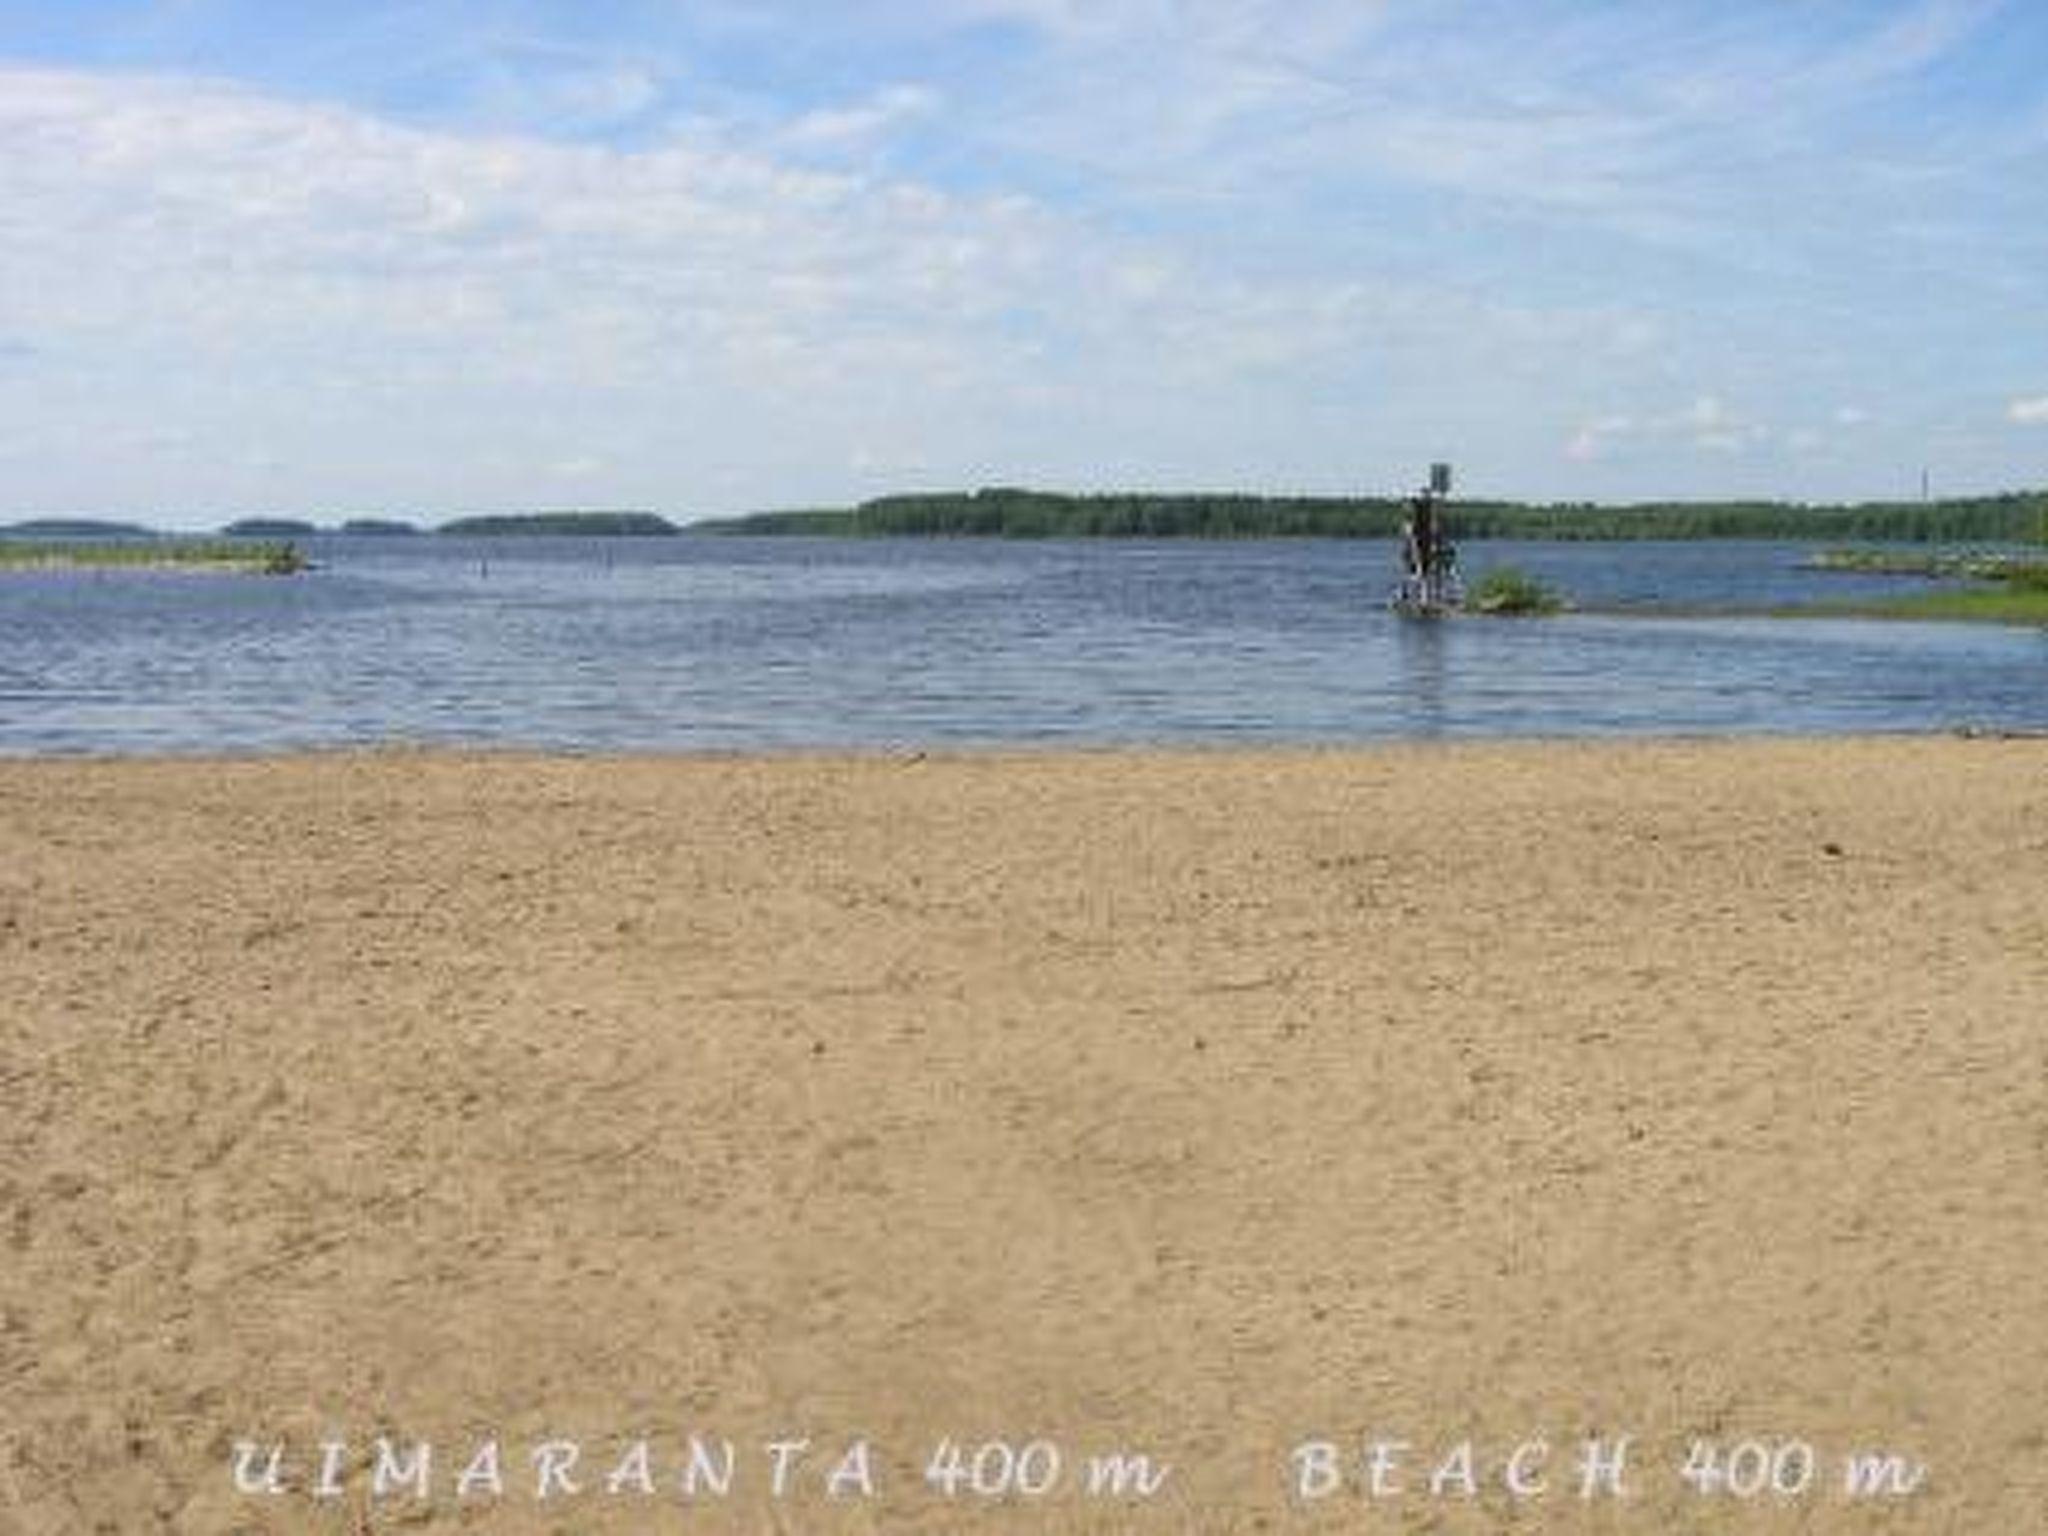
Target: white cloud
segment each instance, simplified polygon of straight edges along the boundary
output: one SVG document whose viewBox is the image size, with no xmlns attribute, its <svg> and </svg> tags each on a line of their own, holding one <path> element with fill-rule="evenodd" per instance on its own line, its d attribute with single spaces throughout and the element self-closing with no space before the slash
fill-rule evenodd
<svg viewBox="0 0 2048 1536">
<path fill-rule="evenodd" d="M 553 82 L 543 101 L 552 116 L 566 115 L 585 123 L 608 123 L 636 116 L 652 108 L 662 97 L 661 85 L 652 71 L 641 66 L 617 65 L 609 68 L 566 74 Z"/>
<path fill-rule="evenodd" d="M 1615 413 L 1586 420 L 1567 441 L 1564 453 L 1574 461 L 1589 462 L 1604 458 L 1625 444 L 1665 451 L 1676 445 L 1714 454 L 1737 454 L 1770 442 L 1772 434 L 1766 426 L 1737 412 L 1717 395 L 1703 394 L 1678 409 L 1647 417 Z"/>
<path fill-rule="evenodd" d="M 515 55 L 491 61 L 480 70 L 468 109 L 481 120 L 509 127 L 529 123 L 546 123 L 556 132 L 601 129 L 640 117 L 662 101 L 663 89 L 656 72 L 644 64 L 615 61 L 565 61 L 549 56 L 539 62 Z"/>
<path fill-rule="evenodd" d="M 1020 479 L 1343 483 L 1444 421 L 1494 414 L 1498 398 L 1460 379 L 1529 376 L 1645 328 L 1624 310 L 1539 310 L 1367 272 L 1256 278 L 1207 262 L 1199 249 L 1115 233 L 1015 194 L 960 195 L 915 182 L 797 164 L 766 129 L 754 149 L 671 141 L 633 149 L 431 131 L 194 80 L 0 69 L 0 336 L 17 337 L 0 406 L 72 478 L 36 500 L 275 501 L 282 476 L 324 501 L 521 503 L 573 464 L 593 499 L 687 506 L 701 485 L 760 503 L 844 494 L 846 465 L 916 467 L 935 479 L 995 466 Z M 95 454 L 130 420 L 160 421 L 183 447 Z M 1362 431 L 1348 397 L 1360 384 L 1407 394 Z M 868 123 L 930 110 L 931 98 L 913 89 L 876 98 Z M 232 444 L 261 437 L 265 460 L 237 481 Z"/>
<path fill-rule="evenodd" d="M 1583 424 L 1567 443 L 1566 452 L 1570 458 L 1584 463 L 1602 458 L 1613 444 L 1633 434 L 1637 429 L 1637 422 L 1631 416 L 1615 414 L 1596 418 Z"/>
<path fill-rule="evenodd" d="M 1459 198 L 1463 215 L 1614 237 L 1663 252 L 1675 248 L 1744 272 L 1809 270 L 1821 250 L 1834 259 L 1852 229 L 1859 264 L 1909 263 L 1913 243 L 1868 239 L 1926 208 L 1929 197 L 1900 198 L 1900 178 L 1954 188 L 1958 167 L 1935 123 L 1911 140 L 1871 126 L 1890 93 L 1978 37 L 2000 0 L 1932 0 L 1784 19 L 1776 9 L 1552 4 L 1403 6 L 1342 0 L 933 0 L 939 14 L 957 19 L 999 16 L 1036 27 L 1045 47 L 990 99 L 966 103 L 960 130 L 973 140 L 1055 164 L 1143 203 L 1222 204 L 1314 199 L 1315 206 L 1400 207 L 1417 195 Z"/>
<path fill-rule="evenodd" d="M 932 116 L 940 102 L 935 91 L 919 85 L 900 85 L 887 88 L 851 106 L 817 109 L 798 116 L 775 135 L 779 143 L 794 149 L 847 149 L 864 147 L 909 123 Z"/>
<path fill-rule="evenodd" d="M 1891 357 L 1975 356 L 2038 268 L 2039 183 L 1984 155 L 1998 107 L 1947 112 L 1919 80 L 1978 34 L 1994 0 L 1901 0 L 1884 7 L 1604 7 L 1322 0 L 881 0 L 860 9 L 711 0 L 680 21 L 568 34 L 552 21 L 455 25 L 482 50 L 454 50 L 445 24 L 406 24 L 444 46 L 413 76 L 361 67 L 335 88 L 413 104 L 413 124 L 213 83 L 0 68 L 0 421 L 39 444 L 48 485 L 104 488 L 118 469 L 150 496 L 216 499 L 208 474 L 244 430 L 331 495 L 518 501 L 556 465 L 588 460 L 591 498 L 689 502 L 700 485 L 743 503 L 841 496 L 847 475 L 1076 480 L 1344 486 L 1444 452 L 1497 453 L 1503 493 L 1574 494 L 1578 464 L 1609 460 L 1600 483 L 1667 495 L 1763 484 L 1793 455 L 1792 423 L 1835 435 L 1866 420 L 1855 391 Z M 188 446 L 100 453 L 114 421 L 163 419 Z M 1883 407 L 1886 430 L 1923 430 L 1938 407 L 1912 378 Z M 1852 456 L 1806 452 L 1816 490 Z M 961 29 L 1003 22 L 1001 53 Z M 766 72 L 720 70 L 741 55 L 782 61 Z M 1945 304 L 1914 306 L 1938 274 Z M 322 79 L 310 58 L 278 78 Z"/>
<path fill-rule="evenodd" d="M 764 154 L 663 145 L 639 151 L 418 131 L 335 108 L 298 105 L 204 82 L 0 70 L 0 334 L 23 336 L 0 384 L 21 375 L 38 387 L 21 397 L 49 443 L 104 440 L 107 415 L 160 414 L 216 441 L 244 413 L 280 418 L 271 440 L 366 488 L 378 463 L 397 492 L 429 462 L 436 486 L 457 480 L 451 459 L 487 435 L 522 442 L 535 475 L 563 462 L 640 463 L 642 481 L 664 481 L 703 454 L 772 454 L 764 410 L 837 420 L 887 412 L 889 389 L 999 381 L 1010 361 L 995 317 L 1058 286 L 1092 241 L 1024 198 L 973 197 L 797 167 Z M 517 497 L 510 470 L 486 495 Z"/>
<path fill-rule="evenodd" d="M 1716 396 L 1701 396 L 1671 419 L 1671 423 L 1694 447 L 1719 452 L 1737 452 L 1758 442 L 1768 435 L 1760 425 L 1740 417 Z"/>
<path fill-rule="evenodd" d="M 2036 397 L 2015 399 L 2009 403 L 2007 414 L 2010 421 L 2025 425 L 2048 425 L 2048 395 Z"/>
<path fill-rule="evenodd" d="M 1882 82 L 1935 65 L 1978 31 L 2007 5 L 2007 0 L 1919 0 L 1891 18 L 1866 39 L 1846 49 L 1814 72 L 1814 82 L 1859 85 Z"/>
</svg>

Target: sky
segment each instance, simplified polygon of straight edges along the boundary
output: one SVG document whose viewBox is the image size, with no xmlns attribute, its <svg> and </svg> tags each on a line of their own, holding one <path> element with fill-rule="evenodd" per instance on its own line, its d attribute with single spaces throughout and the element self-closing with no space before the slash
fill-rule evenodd
<svg viewBox="0 0 2048 1536">
<path fill-rule="evenodd" d="M 2048 5 L 2029 0 L 417 0 L 0 0 L 0 515 L 126 515 L 192 528 L 247 514 L 420 516 L 556 507 L 646 508 L 685 518 L 974 486 L 1391 494 L 1450 459 L 1465 493 L 1535 500 L 1907 497 L 2048 486 Z"/>
</svg>

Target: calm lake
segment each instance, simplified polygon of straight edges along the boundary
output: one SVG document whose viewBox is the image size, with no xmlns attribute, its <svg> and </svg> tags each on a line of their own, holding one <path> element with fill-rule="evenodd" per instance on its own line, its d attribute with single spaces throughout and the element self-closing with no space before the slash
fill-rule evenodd
<svg viewBox="0 0 2048 1536">
<path fill-rule="evenodd" d="M 388 742 L 466 743 L 580 749 L 736 749 L 986 743 L 1317 742 L 1449 736 L 1780 733 L 2048 728 L 2048 631 L 1977 626 L 1743 617 L 1731 611 L 1913 588 L 1913 578 L 1825 575 L 1799 568 L 1813 546 L 1773 543 L 1467 545 L 1467 577 L 1508 562 L 1548 579 L 1589 611 L 1541 620 L 1401 621 L 1383 607 L 1396 566 L 1393 546 L 1381 541 L 1128 542 L 876 541 L 729 538 L 480 540 L 331 536 L 306 546 L 321 568 L 292 580 L 154 572 L 49 572 L 0 575 L 0 751 L 8 754 L 189 752 Z"/>
</svg>

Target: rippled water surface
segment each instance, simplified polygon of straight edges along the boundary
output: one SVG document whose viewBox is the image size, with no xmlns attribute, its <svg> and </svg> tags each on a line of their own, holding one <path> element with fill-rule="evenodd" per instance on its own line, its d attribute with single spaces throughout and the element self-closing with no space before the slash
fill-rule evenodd
<svg viewBox="0 0 2048 1536">
<path fill-rule="evenodd" d="M 1999 627 L 1743 617 L 1730 611 L 1893 590 L 1911 579 L 1820 575 L 1799 568 L 1807 546 L 1758 543 L 1468 546 L 1468 573 L 1511 562 L 1557 583 L 1588 611 L 1545 620 L 1401 621 L 1384 610 L 1394 551 L 1381 541 L 1198 543 L 668 539 L 486 541 L 354 537 L 314 541 L 318 569 L 294 580 L 138 571 L 0 574 L 0 753 L 239 750 L 399 740 L 612 749 L 728 749 L 959 743 L 1322 741 L 1433 736 L 1808 732 L 2048 727 L 2048 631 Z"/>
</svg>

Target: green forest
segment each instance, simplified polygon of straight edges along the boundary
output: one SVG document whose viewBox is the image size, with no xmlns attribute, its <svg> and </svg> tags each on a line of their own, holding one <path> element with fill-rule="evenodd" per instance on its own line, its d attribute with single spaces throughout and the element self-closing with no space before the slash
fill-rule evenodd
<svg viewBox="0 0 2048 1536">
<path fill-rule="evenodd" d="M 1070 494 L 990 487 L 979 491 L 888 496 L 849 509 L 772 512 L 692 524 L 689 532 L 769 535 L 1204 538 L 1315 537 L 1380 538 L 1398 535 L 1407 508 L 1395 498 L 1282 497 L 1235 494 Z M 1812 505 L 1782 502 L 1664 502 L 1616 505 L 1452 501 L 1447 512 L 1454 537 L 1469 539 L 1598 540 L 1742 538 L 1940 542 L 2021 542 L 2048 539 L 2048 491 L 1932 501 Z"/>
<path fill-rule="evenodd" d="M 436 532 L 447 535 L 486 537 L 545 535 L 578 536 L 665 536 L 679 532 L 675 525 L 657 514 L 642 512 L 560 511 L 464 517 L 441 525 Z"/>
</svg>

